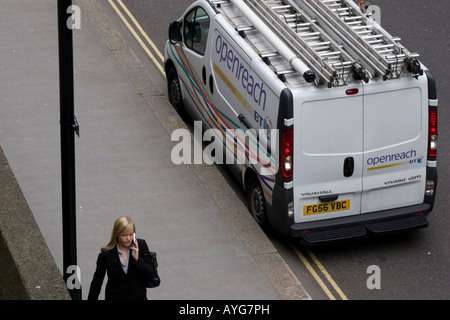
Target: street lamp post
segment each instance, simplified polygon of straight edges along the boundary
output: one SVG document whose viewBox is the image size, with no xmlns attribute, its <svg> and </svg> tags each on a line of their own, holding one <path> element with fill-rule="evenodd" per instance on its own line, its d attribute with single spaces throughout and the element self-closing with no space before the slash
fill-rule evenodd
<svg viewBox="0 0 450 320">
<path fill-rule="evenodd" d="M 62 209 L 63 253 L 63 275 L 66 285 L 69 277 L 68 270 L 69 266 L 77 266 L 76 233 L 76 207 L 75 184 L 75 139 L 74 134 L 78 129 L 78 125 L 74 113 L 74 90 L 73 67 L 73 48 L 72 29 L 67 24 L 67 20 L 71 17 L 71 12 L 67 12 L 69 7 L 71 7 L 71 0 L 58 0 L 57 4 L 58 22 L 59 67 L 60 97 L 60 125 L 61 147 Z M 77 285 L 68 287 L 72 299 L 77 300 L 81 300 L 81 283 Z"/>
</svg>

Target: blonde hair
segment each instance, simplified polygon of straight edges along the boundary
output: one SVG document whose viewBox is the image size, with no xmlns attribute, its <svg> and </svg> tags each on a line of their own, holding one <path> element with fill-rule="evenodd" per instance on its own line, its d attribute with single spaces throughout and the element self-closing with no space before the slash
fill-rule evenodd
<svg viewBox="0 0 450 320">
<path fill-rule="evenodd" d="M 121 216 L 115 221 L 111 235 L 111 237 L 109 243 L 103 248 L 107 250 L 113 249 L 116 246 L 118 242 L 117 237 L 126 233 L 130 228 L 131 227 L 134 233 L 136 230 L 135 225 L 131 218 L 127 216 Z"/>
</svg>

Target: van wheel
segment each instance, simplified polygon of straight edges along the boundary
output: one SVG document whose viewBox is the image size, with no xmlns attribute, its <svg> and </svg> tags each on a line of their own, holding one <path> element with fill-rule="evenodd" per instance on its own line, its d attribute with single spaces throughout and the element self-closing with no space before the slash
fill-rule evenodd
<svg viewBox="0 0 450 320">
<path fill-rule="evenodd" d="M 177 112 L 180 113 L 183 111 L 183 103 L 180 84 L 177 72 L 176 72 L 175 68 L 172 67 L 167 74 L 167 78 L 168 92 L 169 100 L 172 105 Z"/>
<path fill-rule="evenodd" d="M 263 190 L 256 176 L 252 176 L 249 181 L 247 191 L 247 197 L 249 210 L 251 214 L 255 220 L 262 229 L 266 229 L 268 226 L 268 222 L 266 208 L 266 203 L 264 195 Z"/>
</svg>

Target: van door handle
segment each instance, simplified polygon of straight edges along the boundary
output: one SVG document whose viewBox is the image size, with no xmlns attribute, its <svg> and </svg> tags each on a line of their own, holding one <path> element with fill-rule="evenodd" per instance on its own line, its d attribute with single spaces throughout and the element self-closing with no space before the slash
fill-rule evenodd
<svg viewBox="0 0 450 320">
<path fill-rule="evenodd" d="M 213 92 L 214 82 L 212 74 L 211 74 L 209 78 L 209 87 L 211 94 L 215 93 Z"/>
<path fill-rule="evenodd" d="M 338 195 L 336 194 L 331 194 L 333 195 L 329 195 L 319 196 L 319 200 L 322 202 L 329 202 L 334 201 L 338 199 Z"/>
<path fill-rule="evenodd" d="M 207 67 L 203 66 L 202 71 L 202 78 L 205 85 L 206 85 L 206 68 Z"/>
<path fill-rule="evenodd" d="M 344 160 L 343 173 L 345 177 L 349 177 L 353 175 L 354 169 L 354 158 L 352 157 L 348 157 Z"/>
</svg>

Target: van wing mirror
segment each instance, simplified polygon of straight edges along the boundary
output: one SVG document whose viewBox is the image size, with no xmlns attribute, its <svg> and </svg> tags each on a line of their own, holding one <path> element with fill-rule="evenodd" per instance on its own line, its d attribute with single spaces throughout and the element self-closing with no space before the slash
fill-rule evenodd
<svg viewBox="0 0 450 320">
<path fill-rule="evenodd" d="M 175 44 L 182 41 L 181 30 L 181 22 L 179 21 L 172 21 L 174 22 L 170 23 L 169 30 L 169 39 L 172 44 Z"/>
</svg>

